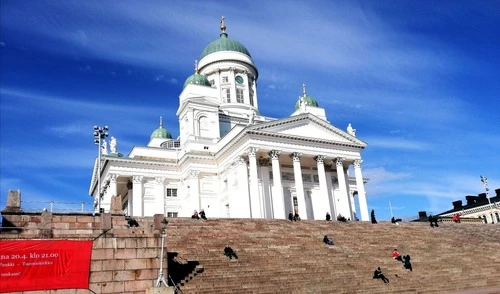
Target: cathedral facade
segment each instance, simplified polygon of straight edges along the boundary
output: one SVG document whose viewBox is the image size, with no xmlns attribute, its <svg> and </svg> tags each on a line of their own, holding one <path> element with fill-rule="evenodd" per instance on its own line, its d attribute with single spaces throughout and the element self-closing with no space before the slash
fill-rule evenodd
<svg viewBox="0 0 500 294">
<path fill-rule="evenodd" d="M 176 114 L 179 121 L 179 138 L 173 139 L 169 131 L 163 127 L 161 118 L 157 129 L 153 131 L 147 146 L 134 146 L 127 157 L 117 153 L 115 139 L 110 154 L 103 148 L 103 153 L 95 162 L 89 193 L 93 197 L 96 210 L 109 211 L 112 196 L 121 195 L 123 211 L 130 216 L 151 216 L 155 214 L 164 214 L 168 217 L 190 217 L 194 211 L 204 209 L 208 217 L 285 219 L 289 212 L 298 213 L 302 219 L 325 219 L 326 212 L 334 216 L 341 215 L 352 220 L 369 221 L 364 184 L 368 181 L 363 178 L 361 168 L 361 151 L 368 145 L 356 137 L 355 130 L 349 125 L 346 132 L 334 126 L 327 120 L 325 111 L 314 98 L 307 94 L 305 85 L 292 113 L 289 117 L 277 119 L 261 115 L 258 106 L 257 83 L 259 73 L 248 50 L 239 42 L 228 37 L 225 24 L 222 18 L 220 37 L 207 45 L 203 50 L 195 68 L 195 73 L 186 79 L 183 89 L 179 96 L 179 107 Z"/>
</svg>

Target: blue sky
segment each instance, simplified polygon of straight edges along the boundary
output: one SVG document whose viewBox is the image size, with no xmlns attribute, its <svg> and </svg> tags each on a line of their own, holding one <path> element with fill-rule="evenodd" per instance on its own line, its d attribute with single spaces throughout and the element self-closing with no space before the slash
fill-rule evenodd
<svg viewBox="0 0 500 294">
<path fill-rule="evenodd" d="M 357 129 L 357 137 L 369 144 L 363 152 L 363 175 L 371 180 L 366 186 L 369 209 L 374 209 L 378 219 L 390 219 L 389 201 L 395 216 L 402 217 L 416 215 L 421 209 L 435 214 L 452 208 L 451 201 L 484 192 L 479 176 L 487 176 L 491 191 L 500 187 L 500 33 L 500 1 L 284 1 L 125 1 L 35 1 L 1 0 L 0 5 L 0 86 L 1 102 L 0 207 L 5 207 L 8 189 L 21 189 L 23 201 L 92 202 L 87 190 L 97 149 L 93 142 L 92 125 L 110 125 L 109 133 L 118 139 L 118 151 L 126 155 L 134 145 L 146 145 L 161 115 L 165 126 L 176 138 L 179 134 L 177 117 L 178 97 L 185 79 L 193 73 L 194 61 L 208 43 L 219 37 L 219 16 L 225 15 L 228 35 L 247 46 L 259 70 L 258 90 L 259 110 L 264 115 L 278 118 L 290 115 L 301 92 L 301 84 L 306 82 L 308 94 L 316 98 L 332 124 L 344 130 L 349 122 Z"/>
</svg>

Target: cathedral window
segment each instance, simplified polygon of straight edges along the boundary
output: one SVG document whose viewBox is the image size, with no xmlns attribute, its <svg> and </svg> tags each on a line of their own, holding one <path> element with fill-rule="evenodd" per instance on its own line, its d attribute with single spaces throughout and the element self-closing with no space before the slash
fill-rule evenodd
<svg viewBox="0 0 500 294">
<path fill-rule="evenodd" d="M 167 217 L 174 217 L 172 218 L 178 217 L 178 212 L 167 212 Z"/>
<path fill-rule="evenodd" d="M 236 99 L 238 103 L 244 103 L 243 89 L 236 89 Z"/>
<path fill-rule="evenodd" d="M 171 188 L 167 188 L 167 197 L 177 197 L 177 189 Z"/>
<path fill-rule="evenodd" d="M 202 137 L 209 137 L 210 135 L 210 127 L 209 122 L 207 117 L 203 116 L 199 118 L 199 136 Z"/>
<path fill-rule="evenodd" d="M 229 88 L 221 90 L 223 91 L 223 93 L 224 101 L 222 102 L 226 103 L 230 103 L 231 101 L 230 89 Z"/>
<path fill-rule="evenodd" d="M 249 95 L 250 105 L 254 106 L 254 104 L 253 91 L 250 91 Z"/>
<path fill-rule="evenodd" d="M 228 83 L 228 76 L 223 76 L 222 79 L 222 83 Z"/>
</svg>

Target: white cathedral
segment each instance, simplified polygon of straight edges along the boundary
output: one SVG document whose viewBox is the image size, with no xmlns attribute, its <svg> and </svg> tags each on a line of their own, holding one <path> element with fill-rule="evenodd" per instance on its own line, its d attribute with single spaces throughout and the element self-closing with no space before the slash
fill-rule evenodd
<svg viewBox="0 0 500 294">
<path fill-rule="evenodd" d="M 364 184 L 368 181 L 363 178 L 361 170 L 361 151 L 368 145 L 355 137 L 355 131 L 349 123 L 346 132 L 332 125 L 327 119 L 325 111 L 312 96 L 307 95 L 305 85 L 292 113 L 289 117 L 278 119 L 262 116 L 259 111 L 257 89 L 258 71 L 248 50 L 239 42 L 227 36 L 225 23 L 222 17 L 220 37 L 207 45 L 202 52 L 194 74 L 187 78 L 179 98 L 178 118 L 180 130 L 178 139 L 173 139 L 169 131 L 163 127 L 161 118 L 157 129 L 153 131 L 147 146 L 135 146 L 126 157 L 116 152 L 116 138 L 110 141 L 111 152 L 107 153 L 107 146 L 103 146 L 102 153 L 95 162 L 89 192 L 94 199 L 94 207 L 102 211 L 109 211 L 112 196 L 121 195 L 123 213 L 129 216 L 151 216 L 155 214 L 164 214 L 168 217 L 190 217 L 194 211 L 203 209 L 208 217 L 286 219 L 289 212 L 298 213 L 302 219 L 323 220 L 327 212 L 335 218 L 339 214 L 352 220 L 369 221 Z M 348 171 L 354 171 L 354 178 Z"/>
</svg>

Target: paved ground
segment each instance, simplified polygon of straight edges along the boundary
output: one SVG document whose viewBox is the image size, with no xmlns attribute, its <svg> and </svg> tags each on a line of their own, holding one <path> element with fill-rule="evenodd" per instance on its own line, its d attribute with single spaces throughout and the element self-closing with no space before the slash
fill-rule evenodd
<svg viewBox="0 0 500 294">
<path fill-rule="evenodd" d="M 473 290 L 469 290 L 453 292 L 447 293 L 450 294 L 500 294 L 500 287 L 496 288 L 482 289 Z"/>
</svg>

